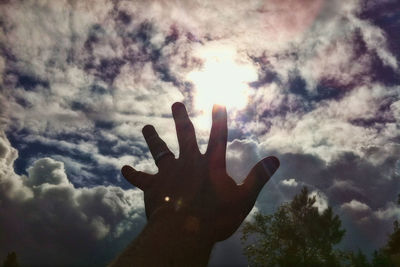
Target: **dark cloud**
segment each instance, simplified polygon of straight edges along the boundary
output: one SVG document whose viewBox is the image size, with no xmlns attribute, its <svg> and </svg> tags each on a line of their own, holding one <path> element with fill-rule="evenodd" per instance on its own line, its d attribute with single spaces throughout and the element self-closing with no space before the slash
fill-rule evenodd
<svg viewBox="0 0 400 267">
<path fill-rule="evenodd" d="M 396 153 L 389 156 L 379 162 L 374 162 L 350 152 L 339 154 L 334 160 L 327 162 L 315 155 L 300 153 L 281 153 L 271 150 L 261 150 L 257 143 L 236 140 L 229 145 L 228 152 L 228 170 L 239 183 L 244 178 L 250 169 L 258 160 L 267 155 L 275 155 L 280 159 L 281 165 L 279 169 L 265 187 L 259 197 L 256 206 L 259 211 L 267 213 L 274 212 L 281 203 L 292 199 L 294 195 L 299 193 L 301 187 L 308 186 L 312 192 L 321 194 L 320 205 L 325 206 L 324 202 L 333 207 L 335 213 L 339 215 L 347 232 L 344 240 L 341 245 L 346 249 L 356 250 L 359 248 L 369 253 L 385 244 L 387 236 L 392 230 L 392 224 L 400 212 L 400 208 L 396 204 L 400 184 L 399 159 Z M 377 149 L 369 152 L 378 155 L 382 152 Z"/>
<path fill-rule="evenodd" d="M 390 0 L 388 1 L 365 1 L 362 11 L 360 13 L 360 17 L 367 20 L 371 21 L 375 25 L 381 28 L 386 33 L 385 36 L 387 39 L 389 49 L 391 50 L 399 62 L 400 58 L 400 54 L 398 52 L 400 49 L 399 43 L 400 37 L 400 18 L 399 14 L 400 8 L 396 0 Z"/>
<path fill-rule="evenodd" d="M 398 70 L 391 68 L 393 67 L 388 66 L 380 59 L 376 53 L 372 53 L 372 64 L 371 68 L 372 72 L 372 79 L 378 82 L 380 82 L 387 86 L 392 86 L 397 85 L 400 83 L 399 72 Z"/>
<path fill-rule="evenodd" d="M 388 233 L 392 232 L 392 223 L 395 218 L 395 213 L 386 217 L 377 215 L 387 208 L 388 203 L 396 203 L 399 191 L 400 174 L 395 171 L 398 163 L 398 157 L 392 157 L 379 164 L 374 164 L 351 153 L 345 153 L 329 164 L 326 164 L 315 156 L 298 154 L 289 154 L 279 155 L 281 162 L 281 168 L 274 179 L 276 185 L 282 178 L 292 178 L 299 184 L 294 187 L 287 188 L 280 186 L 268 188 L 258 204 L 259 209 L 263 209 L 263 204 L 279 200 L 287 201 L 305 185 L 324 193 L 327 197 L 328 204 L 333 207 L 343 221 L 347 231 L 345 240 L 343 244 L 346 248 L 355 250 L 359 248 L 370 253 L 374 250 L 384 245 Z M 284 198 L 277 196 L 276 190 L 285 196 Z M 363 242 L 367 234 L 369 242 Z"/>
<path fill-rule="evenodd" d="M 65 172 L 63 163 L 49 158 L 43 158 L 35 162 L 28 170 L 28 176 L 19 176 L 15 174 L 12 167 L 16 156 L 16 150 L 12 148 L 3 133 L 0 140 L 0 162 L 1 166 L 0 185 L 0 210 L 3 215 L 0 220 L 0 229 L 13 229 L 13 231 L 2 231 L 0 246 L 0 251 L 17 251 L 22 264 L 30 264 L 44 266 L 98 266 L 110 261 L 130 240 L 123 235 L 135 235 L 142 229 L 144 221 L 144 213 L 141 192 L 133 190 L 127 191 L 115 186 L 98 186 L 90 188 L 76 188 L 69 181 Z M 98 254 L 99 249 L 102 253 Z"/>
</svg>

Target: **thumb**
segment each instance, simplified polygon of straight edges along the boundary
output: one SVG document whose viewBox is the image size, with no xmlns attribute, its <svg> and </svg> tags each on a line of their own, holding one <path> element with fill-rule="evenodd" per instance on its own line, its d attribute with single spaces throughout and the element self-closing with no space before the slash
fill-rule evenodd
<svg viewBox="0 0 400 267">
<path fill-rule="evenodd" d="M 144 191 L 150 186 L 152 179 L 152 175 L 140 171 L 136 171 L 133 167 L 126 165 L 122 167 L 121 172 L 122 174 L 128 182 Z"/>
<path fill-rule="evenodd" d="M 265 184 L 272 176 L 279 167 L 280 163 L 278 159 L 274 156 L 270 156 L 263 159 L 256 164 L 251 170 L 241 186 L 245 192 L 244 193 L 244 197 L 253 204 L 254 204 L 257 198 L 259 193 Z"/>
</svg>

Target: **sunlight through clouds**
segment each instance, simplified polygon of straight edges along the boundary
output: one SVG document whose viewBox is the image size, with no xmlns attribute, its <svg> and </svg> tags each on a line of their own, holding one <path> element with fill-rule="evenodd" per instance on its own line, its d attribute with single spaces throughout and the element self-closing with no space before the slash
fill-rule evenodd
<svg viewBox="0 0 400 267">
<path fill-rule="evenodd" d="M 194 55 L 204 62 L 199 68 L 194 70 L 187 75 L 188 80 L 194 84 L 195 89 L 194 104 L 197 109 L 203 112 L 209 112 L 212 108 L 213 104 L 221 104 L 233 109 L 240 109 L 245 107 L 248 102 L 248 98 L 250 93 L 249 83 L 253 81 L 257 80 L 257 70 L 254 64 L 249 61 L 246 54 L 238 53 L 233 46 L 215 43 L 198 48 Z"/>
</svg>

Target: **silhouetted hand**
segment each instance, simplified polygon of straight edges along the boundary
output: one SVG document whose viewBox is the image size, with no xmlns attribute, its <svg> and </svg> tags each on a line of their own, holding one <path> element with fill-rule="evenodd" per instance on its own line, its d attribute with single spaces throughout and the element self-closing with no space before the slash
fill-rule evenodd
<svg viewBox="0 0 400 267">
<path fill-rule="evenodd" d="M 224 240 L 233 234 L 251 210 L 261 189 L 279 167 L 279 160 L 274 157 L 266 157 L 255 165 L 241 185 L 237 185 L 231 177 L 226 172 L 227 118 L 225 107 L 215 105 L 212 114 L 212 125 L 208 147 L 205 154 L 201 154 L 198 148 L 193 125 L 188 116 L 185 106 L 181 103 L 176 103 L 171 107 L 175 123 L 180 150 L 178 159 L 171 153 L 167 146 L 159 136 L 153 126 L 147 124 L 143 129 L 143 134 L 150 150 L 157 164 L 159 172 L 153 175 L 138 171 L 129 166 L 123 166 L 122 171 L 123 176 L 131 183 L 144 191 L 144 197 L 146 213 L 149 221 L 165 218 L 171 218 L 175 216 L 181 221 L 176 227 L 183 227 L 184 232 L 191 233 L 202 239 L 212 242 Z"/>
</svg>

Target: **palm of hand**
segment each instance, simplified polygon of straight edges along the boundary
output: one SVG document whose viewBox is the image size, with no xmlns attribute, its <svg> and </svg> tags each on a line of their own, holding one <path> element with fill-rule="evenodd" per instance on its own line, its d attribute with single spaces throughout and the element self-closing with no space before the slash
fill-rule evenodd
<svg viewBox="0 0 400 267">
<path fill-rule="evenodd" d="M 227 174 L 225 162 L 227 137 L 227 120 L 225 108 L 216 106 L 213 110 L 213 121 L 208 148 L 204 155 L 200 153 L 197 144 L 194 129 L 183 104 L 175 103 L 172 108 L 174 118 L 176 126 L 180 151 L 180 156 L 177 160 L 158 135 L 153 127 L 148 125 L 143 128 L 143 134 L 153 156 L 156 160 L 160 171 L 154 175 L 136 171 L 131 167 L 125 165 L 121 171 L 127 180 L 144 191 L 146 214 L 149 219 L 158 210 L 164 207 L 172 207 L 176 213 L 184 214 L 189 220 L 188 227 L 195 231 L 200 231 L 201 235 L 206 235 L 214 241 L 218 241 L 226 239 L 236 230 L 252 208 L 261 189 L 279 166 L 279 161 L 274 157 L 265 158 L 255 165 L 242 185 L 237 185 L 231 177 Z M 158 159 L 160 152 L 165 155 Z M 168 154 L 163 152 L 168 150 Z"/>
<path fill-rule="evenodd" d="M 215 170 L 209 168 L 209 160 L 206 155 L 198 155 L 196 158 L 171 160 L 168 165 L 169 169 L 159 172 L 154 178 L 154 185 L 145 192 L 145 201 L 147 213 L 150 217 L 154 211 L 166 204 L 172 204 L 176 211 L 185 213 L 202 225 L 213 238 L 217 240 L 222 240 L 230 236 L 240 224 L 248 212 L 243 209 L 246 207 L 240 207 L 241 203 L 239 186 L 226 174 L 225 170 Z"/>
</svg>

